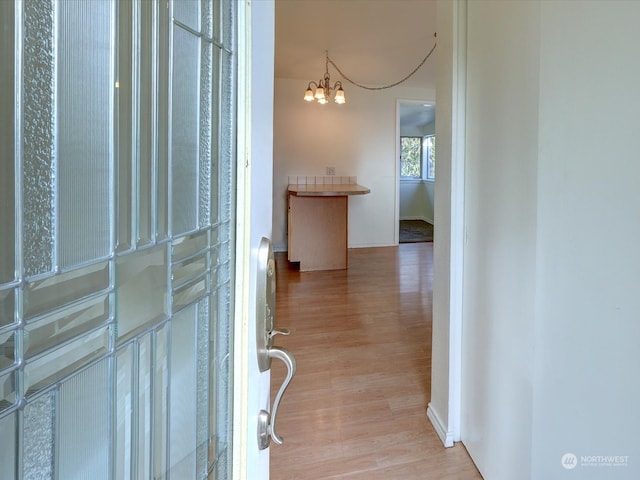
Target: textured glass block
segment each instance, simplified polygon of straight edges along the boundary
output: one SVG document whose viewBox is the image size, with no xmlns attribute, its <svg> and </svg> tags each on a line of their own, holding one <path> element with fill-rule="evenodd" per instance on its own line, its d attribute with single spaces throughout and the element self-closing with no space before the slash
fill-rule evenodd
<svg viewBox="0 0 640 480">
<path fill-rule="evenodd" d="M 110 335 L 109 327 L 104 327 L 80 337 L 69 343 L 31 361 L 27 360 L 24 379 L 27 395 L 31 395 L 57 381 L 65 376 L 82 367 L 108 351 Z"/>
<path fill-rule="evenodd" d="M 58 345 L 84 332 L 95 328 L 109 319 L 109 297 L 107 293 L 82 302 L 75 303 L 52 314 L 27 324 L 24 335 L 23 348 L 26 358 L 30 358 Z"/>
<path fill-rule="evenodd" d="M 133 459 L 135 454 L 135 446 L 133 434 L 134 416 L 134 407 L 135 395 L 133 382 L 134 376 L 134 345 L 130 344 L 117 352 L 116 359 L 116 453 L 115 457 L 116 463 L 115 478 L 122 479 L 132 478 Z"/>
<path fill-rule="evenodd" d="M 202 228 L 211 225 L 211 199 L 212 191 L 211 187 L 212 179 L 212 172 L 214 165 L 212 162 L 212 124 L 213 124 L 212 113 L 213 52 L 214 48 L 211 44 L 204 42 L 202 44 L 200 68 L 200 114 L 199 119 L 200 123 L 199 180 L 199 226 Z M 217 110 L 215 113 L 217 118 Z"/>
<path fill-rule="evenodd" d="M 121 341 L 145 326 L 167 317 L 167 300 L 166 295 L 168 286 L 167 244 L 117 257 L 116 264 L 116 298 L 117 306 L 116 311 L 117 333 L 118 339 Z"/>
<path fill-rule="evenodd" d="M 14 323 L 15 319 L 15 289 L 9 289 L 5 290 L 0 290 L 0 327 Z"/>
<path fill-rule="evenodd" d="M 153 209 L 155 200 L 154 189 L 154 138 L 157 133 L 154 120 L 155 111 L 154 104 L 154 91 L 153 58 L 154 53 L 153 40 L 153 11 L 155 7 L 155 2 L 140 2 L 140 11 L 141 19 L 138 56 L 139 74 L 138 104 L 139 114 L 139 144 L 138 177 L 137 245 L 142 246 L 151 243 L 154 236 L 153 215 Z"/>
<path fill-rule="evenodd" d="M 27 319 L 50 311 L 95 293 L 103 291 L 109 288 L 109 262 L 101 262 L 92 265 L 67 272 L 41 280 L 28 283 L 24 290 L 24 315 Z"/>
<path fill-rule="evenodd" d="M 221 180 L 231 182 L 231 178 L 225 179 L 221 179 L 220 175 L 221 169 L 221 161 L 230 161 L 221 154 L 222 138 L 229 131 L 221 131 L 221 127 L 224 123 L 220 117 L 221 95 L 220 87 L 221 85 L 221 57 L 219 48 L 215 47 L 212 53 L 212 85 L 214 92 L 211 98 L 212 103 L 211 108 L 213 115 L 211 119 L 211 134 L 213 147 L 211 151 L 211 160 L 212 168 L 210 174 L 210 203 L 211 201 L 209 216 L 210 224 L 215 225 L 219 221 L 220 187 Z"/>
<path fill-rule="evenodd" d="M 0 375 L 0 412 L 12 406 L 16 401 L 16 381 L 15 372 L 10 372 L 5 374 Z"/>
<path fill-rule="evenodd" d="M 222 51 L 221 56 L 221 90 L 220 113 L 221 123 L 220 128 L 221 136 L 219 142 L 219 167 L 218 172 L 219 198 L 218 202 L 219 221 L 226 222 L 233 220 L 235 209 L 233 201 L 235 197 L 233 166 L 235 162 L 235 122 L 230 119 L 234 118 L 236 105 L 235 104 L 234 63 L 233 57 L 230 53 Z"/>
<path fill-rule="evenodd" d="M 200 31 L 208 38 L 213 38 L 213 26 L 214 12 L 218 7 L 217 5 L 213 5 L 220 3 L 217 1 L 205 1 L 201 3 L 201 12 L 200 19 L 201 17 Z"/>
<path fill-rule="evenodd" d="M 17 414 L 14 413 L 4 418 L 0 418 L 0 443 L 0 478 L 8 480 L 18 478 L 16 474 L 17 459 L 18 455 L 17 448 L 17 433 L 16 429 L 17 421 Z"/>
<path fill-rule="evenodd" d="M 197 365 L 197 395 L 196 399 L 197 409 L 197 422 L 196 426 L 197 430 L 196 439 L 197 446 L 196 459 L 196 478 L 207 478 L 208 456 L 208 440 L 209 432 L 208 428 L 209 422 L 209 385 L 210 381 L 209 370 L 209 328 L 210 324 L 209 299 L 205 298 L 198 305 L 197 331 L 196 338 L 197 346 L 196 344 L 197 353 L 196 357 Z"/>
<path fill-rule="evenodd" d="M 0 113 L 0 158 L 0 211 L 0 265 L 0 284 L 11 282 L 15 275 L 15 158 L 15 123 L 14 118 L 16 100 L 14 83 L 15 67 L 15 44 L 14 37 L 15 33 L 14 20 L 15 2 L 0 2 L 0 66 Z M 0 327 L 3 321 L 0 317 Z"/>
<path fill-rule="evenodd" d="M 110 255 L 113 240 L 111 227 L 113 179 L 112 170 L 113 144 L 113 91 L 115 85 L 113 71 L 114 58 L 112 35 L 113 16 L 114 10 L 112 1 L 68 1 L 57 4 L 58 24 L 56 29 L 57 37 L 57 105 L 58 214 L 59 265 L 63 268 Z"/>
<path fill-rule="evenodd" d="M 65 381 L 60 388 L 58 407 L 59 414 L 58 445 L 58 479 L 76 479 L 109 480 L 109 449 L 105 440 L 110 438 L 109 390 L 108 360 L 104 360 Z"/>
<path fill-rule="evenodd" d="M 164 478 L 167 471 L 167 453 L 168 433 L 169 411 L 168 407 L 169 395 L 168 335 L 170 329 L 167 323 L 157 330 L 155 337 L 155 342 L 153 356 L 154 358 L 153 363 L 154 367 L 153 376 L 153 436 L 153 478 Z"/>
<path fill-rule="evenodd" d="M 152 366 L 152 332 L 140 338 L 138 345 L 138 389 L 137 393 L 138 425 L 138 439 L 137 443 L 138 453 L 138 479 L 144 479 L 151 478 L 152 426 L 152 413 L 151 409 L 152 389 L 151 389 L 153 373 Z"/>
<path fill-rule="evenodd" d="M 234 0 L 220 0 L 222 17 L 223 43 L 227 49 L 233 49 L 235 33 L 234 25 L 234 15 L 235 9 Z"/>
<path fill-rule="evenodd" d="M 170 446 L 169 456 L 170 474 L 171 478 L 196 478 L 195 463 L 196 458 L 197 412 L 195 399 L 197 398 L 197 387 L 196 332 L 197 310 L 196 306 L 192 306 L 175 315 L 172 321 L 170 365 L 171 379 L 169 429 Z"/>
<path fill-rule="evenodd" d="M 174 236 L 197 229 L 198 199 L 199 179 L 198 175 L 199 161 L 199 117 L 198 113 L 200 101 L 199 90 L 199 75 L 200 39 L 180 28 L 174 28 L 173 47 L 173 68 L 171 100 L 172 104 L 171 131 L 171 159 L 172 191 L 171 230 Z"/>
<path fill-rule="evenodd" d="M 54 477 L 54 450 L 55 400 L 54 393 L 48 393 L 37 399 L 28 403 L 24 410 L 23 473 L 23 480 L 38 480 Z"/>
<path fill-rule="evenodd" d="M 200 0 L 173 0 L 173 16 L 182 23 L 197 31 L 200 31 L 200 24 L 199 20 L 200 16 Z"/>
<path fill-rule="evenodd" d="M 26 277 L 53 271 L 54 267 L 54 222 L 56 181 L 55 174 L 56 165 L 55 144 L 55 114 L 53 101 L 55 80 L 54 75 L 55 60 L 54 39 L 54 6 L 52 0 L 34 0 L 23 3 L 23 24 L 22 109 L 21 113 L 22 125 L 21 153 L 22 157 L 22 175 L 23 223 L 22 240 L 24 273 Z"/>
<path fill-rule="evenodd" d="M 15 331 L 11 331 L 0 334 L 0 371 L 14 364 L 16 360 L 16 335 L 17 335 Z"/>
</svg>

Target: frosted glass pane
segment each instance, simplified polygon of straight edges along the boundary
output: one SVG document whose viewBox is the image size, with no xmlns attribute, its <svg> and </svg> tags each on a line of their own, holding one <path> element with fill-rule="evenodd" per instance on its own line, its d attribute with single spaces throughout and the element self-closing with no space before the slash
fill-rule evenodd
<svg viewBox="0 0 640 480">
<path fill-rule="evenodd" d="M 208 282 L 207 278 L 203 278 L 195 282 L 185 285 L 174 291 L 173 296 L 173 312 L 175 312 L 187 305 L 192 303 L 206 295 L 208 289 L 207 286 Z"/>
<path fill-rule="evenodd" d="M 153 460 L 154 478 L 164 478 L 167 471 L 168 424 L 169 414 L 168 408 L 169 390 L 168 342 L 168 334 L 169 328 L 167 323 L 158 329 L 155 337 L 154 360 L 154 389 L 153 393 L 154 397 L 153 424 Z"/>
<path fill-rule="evenodd" d="M 157 146 L 158 150 L 157 177 L 156 234 L 158 239 L 163 239 L 168 237 L 169 185 L 169 147 L 170 143 L 169 134 L 169 103 L 170 99 L 169 84 L 169 26 L 171 22 L 168 8 L 158 8 L 158 39 L 157 43 L 158 55 L 158 70 L 157 83 L 158 87 L 157 104 Z"/>
<path fill-rule="evenodd" d="M 27 324 L 24 336 L 24 346 L 25 358 L 29 358 L 64 342 L 75 336 L 98 326 L 109 319 L 109 296 L 105 294 L 83 302 L 75 303 L 37 321 Z"/>
<path fill-rule="evenodd" d="M 117 171 L 117 193 L 118 197 L 117 208 L 117 251 L 125 251 L 132 247 L 133 231 L 134 187 L 134 174 L 137 161 L 137 156 L 134 149 L 137 144 L 136 132 L 134 132 L 134 118 L 135 110 L 133 97 L 134 93 L 132 63 L 133 47 L 133 31 L 132 27 L 134 16 L 131 0 L 118 0 L 118 17 L 119 22 L 118 35 L 118 77 L 117 100 L 118 122 L 117 147 L 118 152 L 117 159 L 118 166 Z"/>
<path fill-rule="evenodd" d="M 15 372 L 9 372 L 0 376 L 0 412 L 12 406 L 16 401 L 16 395 Z"/>
<path fill-rule="evenodd" d="M 53 22 L 54 14 L 53 3 L 49 0 L 36 0 L 23 3 L 23 51 L 30 53 L 23 56 L 22 89 L 22 134 L 21 138 L 22 158 L 22 169 L 23 227 L 22 238 L 24 275 L 28 277 L 52 271 L 54 267 L 54 253 L 55 169 L 56 161 L 54 135 L 55 129 L 55 115 L 53 104 L 55 79 L 54 74 L 55 57 L 53 35 Z"/>
<path fill-rule="evenodd" d="M 24 290 L 24 318 L 31 318 L 35 316 L 55 309 L 82 298 L 109 288 L 109 265 L 107 261 L 95 264 L 27 284 Z"/>
<path fill-rule="evenodd" d="M 150 2 L 140 2 L 141 15 L 140 36 L 140 47 L 138 56 L 140 87 L 138 91 L 139 119 L 139 155 L 138 178 L 138 211 L 137 222 L 138 234 L 137 245 L 144 245 L 152 242 L 154 232 L 152 212 L 154 202 L 153 166 L 154 156 L 154 135 L 157 134 L 154 121 L 154 97 L 155 91 L 153 87 L 154 76 L 153 71 L 153 34 L 152 23 L 154 3 Z"/>
<path fill-rule="evenodd" d="M 0 66 L 0 113 L 0 146 L 0 172 L 0 223 L 1 227 L 0 232 L 0 284 L 14 280 L 15 242 L 15 168 L 14 157 L 15 153 L 14 138 L 15 92 L 14 83 L 15 61 L 14 54 L 15 50 L 14 33 L 14 2 L 0 2 Z M 0 327 L 3 322 L 0 318 Z"/>
<path fill-rule="evenodd" d="M 23 473 L 24 480 L 37 480 L 53 478 L 54 452 L 54 425 L 55 421 L 54 400 L 54 393 L 49 393 L 27 404 L 24 410 Z"/>
<path fill-rule="evenodd" d="M 180 28 L 174 28 L 173 50 L 172 100 L 171 139 L 172 210 L 171 212 L 173 236 L 197 229 L 198 196 L 199 182 L 198 176 L 199 156 L 199 128 L 198 113 L 200 100 L 199 95 L 199 71 L 200 39 Z"/>
<path fill-rule="evenodd" d="M 174 0 L 173 4 L 174 6 L 174 17 L 181 22 L 187 25 L 196 31 L 200 31 L 199 12 L 199 6 L 200 0 Z"/>
<path fill-rule="evenodd" d="M 0 334 L 0 371 L 10 366 L 15 362 L 16 358 L 16 335 L 17 335 L 15 331 L 11 331 Z"/>
<path fill-rule="evenodd" d="M 172 261 L 179 260 L 190 256 L 207 248 L 207 232 L 198 233 L 184 236 L 173 240 L 172 249 Z"/>
<path fill-rule="evenodd" d="M 231 296 L 229 287 L 219 288 L 216 296 L 212 296 L 211 304 L 210 375 L 214 380 L 211 393 L 210 420 L 210 431 L 213 454 L 217 459 L 223 453 L 231 441 L 231 431 L 230 427 L 231 419 L 230 405 L 231 385 L 230 381 L 232 374 L 230 358 L 231 352 L 231 326 L 230 322 L 231 304 Z"/>
<path fill-rule="evenodd" d="M 0 436 L 0 478 L 9 480 L 17 477 L 16 473 L 17 455 L 16 447 L 18 438 L 16 432 L 17 414 L 14 413 L 4 418 L 0 419 L 0 432 L 3 432 Z"/>
<path fill-rule="evenodd" d="M 128 479 L 132 477 L 132 457 L 134 454 L 133 445 L 133 411 L 134 393 L 133 388 L 134 350 L 134 346 L 130 344 L 117 352 L 116 361 L 116 453 L 115 457 L 116 465 L 115 478 L 122 479 Z"/>
<path fill-rule="evenodd" d="M 113 125 L 112 100 L 114 84 L 112 71 L 113 67 L 112 14 L 114 9 L 111 1 L 59 2 L 58 7 L 59 24 L 57 29 L 58 45 L 57 84 L 59 88 L 57 97 L 59 201 L 59 262 L 62 268 L 97 258 L 106 257 L 111 251 L 112 178 L 111 171 Z"/>
<path fill-rule="evenodd" d="M 196 478 L 195 464 L 196 450 L 196 404 L 194 400 L 197 398 L 196 330 L 197 308 L 193 306 L 184 310 L 173 318 L 171 332 L 171 379 L 170 404 L 171 408 L 170 417 L 170 451 L 169 455 L 171 478 Z"/>
<path fill-rule="evenodd" d="M 151 388 L 152 380 L 152 332 L 140 338 L 138 352 L 138 402 L 137 406 L 138 410 L 138 479 L 144 479 L 151 478 L 152 427 L 151 416 L 151 404 L 152 392 Z"/>
<path fill-rule="evenodd" d="M 109 389 L 108 360 L 105 360 L 77 374 L 61 385 L 58 404 L 59 420 L 58 446 L 59 452 L 58 479 L 78 479 L 107 480 L 109 471 L 109 450 L 104 443 L 109 437 Z"/>
<path fill-rule="evenodd" d="M 172 285 L 177 288 L 206 273 L 208 269 L 207 253 L 205 251 L 204 254 L 191 258 L 177 262 L 172 265 Z"/>
<path fill-rule="evenodd" d="M 87 364 L 108 351 L 110 333 L 109 326 L 89 333 L 65 345 L 54 350 L 47 354 L 27 362 L 24 376 L 25 388 L 27 395 L 31 395 Z"/>
<path fill-rule="evenodd" d="M 117 285 L 116 296 L 117 305 L 116 316 L 118 339 L 121 341 L 145 326 L 167 317 L 167 303 L 166 295 L 168 287 L 167 244 L 160 246 L 121 256 L 116 259 L 116 281 Z"/>
<path fill-rule="evenodd" d="M 15 289 L 8 289 L 4 291 L 0 290 L 0 327 L 10 324 L 15 322 Z"/>
</svg>

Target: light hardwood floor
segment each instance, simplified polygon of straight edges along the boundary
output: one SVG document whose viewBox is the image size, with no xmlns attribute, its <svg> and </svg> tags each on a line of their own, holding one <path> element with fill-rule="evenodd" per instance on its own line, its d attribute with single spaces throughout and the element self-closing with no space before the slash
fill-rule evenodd
<svg viewBox="0 0 640 480">
<path fill-rule="evenodd" d="M 415 243 L 394 247 L 355 249 L 349 251 L 349 270 L 298 273 L 286 260 L 286 254 L 276 254 L 277 270 L 277 301 L 276 326 L 291 328 L 290 337 L 276 336 L 276 344 L 292 350 L 297 360 L 297 373 L 284 397 L 279 410 L 276 427 L 285 444 L 271 446 L 271 480 L 320 480 L 324 479 L 359 480 L 441 480 L 452 479 L 469 480 L 482 478 L 462 445 L 447 449 L 443 447 L 425 414 L 430 395 L 433 256 L 432 243 Z M 276 392 L 285 373 L 282 363 L 274 360 L 272 368 L 272 397 Z"/>
</svg>

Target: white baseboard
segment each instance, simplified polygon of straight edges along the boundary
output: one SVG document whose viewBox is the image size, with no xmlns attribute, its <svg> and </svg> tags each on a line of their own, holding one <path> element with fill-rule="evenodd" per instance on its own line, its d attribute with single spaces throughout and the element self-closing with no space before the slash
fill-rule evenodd
<svg viewBox="0 0 640 480">
<path fill-rule="evenodd" d="M 427 409 L 427 416 L 431 422 L 435 429 L 444 446 L 448 448 L 454 446 L 454 437 L 453 432 L 449 432 L 438 414 L 433 407 L 430 402 Z"/>
</svg>

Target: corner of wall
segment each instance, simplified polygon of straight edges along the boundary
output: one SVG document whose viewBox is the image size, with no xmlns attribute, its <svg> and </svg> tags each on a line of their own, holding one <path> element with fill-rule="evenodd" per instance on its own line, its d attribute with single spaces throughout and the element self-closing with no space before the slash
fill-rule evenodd
<svg viewBox="0 0 640 480">
<path fill-rule="evenodd" d="M 447 428 L 446 424 L 444 423 L 439 415 L 435 409 L 432 403 L 429 403 L 427 410 L 427 416 L 435 429 L 437 434 L 443 443 L 444 447 L 448 448 L 454 446 L 455 435 L 454 432 Z"/>
</svg>

